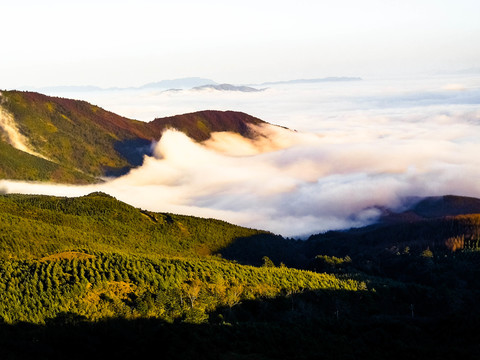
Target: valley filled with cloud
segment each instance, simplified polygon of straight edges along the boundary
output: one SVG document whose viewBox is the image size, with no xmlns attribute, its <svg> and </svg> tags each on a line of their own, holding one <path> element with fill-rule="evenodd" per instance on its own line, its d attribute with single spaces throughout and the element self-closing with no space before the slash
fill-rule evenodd
<svg viewBox="0 0 480 360">
<path fill-rule="evenodd" d="M 480 76 L 441 75 L 427 79 L 392 79 L 271 86 L 261 92 L 248 93 L 211 90 L 151 91 L 100 91 L 66 95 L 87 100 L 106 109 L 134 119 L 144 120 L 205 109 L 242 111 L 279 126 L 266 126 L 258 130 L 264 135 L 255 140 L 249 140 L 233 133 L 217 133 L 204 143 L 196 143 L 181 132 L 168 130 L 154 147 L 153 157 L 146 157 L 143 166 L 118 179 L 106 179 L 104 184 L 84 186 L 69 186 L 2 181 L 0 185 L 4 192 L 39 193 L 57 195 L 81 195 L 97 190 L 104 191 L 132 205 L 153 211 L 178 213 L 217 218 L 245 226 L 269 230 L 287 236 L 303 237 L 313 233 L 359 226 L 374 222 L 381 212 L 378 207 L 401 208 L 410 197 L 450 194 L 480 197 L 479 124 Z"/>
</svg>

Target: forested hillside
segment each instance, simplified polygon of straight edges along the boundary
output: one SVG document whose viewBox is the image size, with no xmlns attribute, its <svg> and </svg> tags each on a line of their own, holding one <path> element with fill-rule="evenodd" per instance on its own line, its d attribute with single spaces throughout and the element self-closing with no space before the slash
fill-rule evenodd
<svg viewBox="0 0 480 360">
<path fill-rule="evenodd" d="M 68 250 L 81 249 L 88 251 L 100 251 L 115 252 L 153 257 L 174 256 L 192 256 L 209 255 L 226 246 L 235 239 L 261 234 L 272 235 L 265 232 L 244 228 L 213 219 L 203 219 L 179 215 L 155 213 L 135 208 L 103 193 L 93 193 L 87 196 L 76 198 L 62 198 L 46 196 L 4 195 L 0 197 L 1 240 L 0 257 L 5 258 L 31 259 L 41 257 Z"/>
<path fill-rule="evenodd" d="M 208 313 L 220 306 L 232 306 L 246 299 L 253 299 L 306 290 L 337 289 L 348 291 L 367 290 L 365 283 L 350 279 L 341 279 L 331 275 L 295 270 L 284 267 L 257 267 L 245 266 L 226 261 L 215 254 L 239 238 L 254 236 L 274 236 L 265 232 L 238 227 L 221 221 L 168 214 L 153 213 L 134 208 L 104 193 L 95 193 L 79 198 L 61 198 L 42 196 L 6 195 L 0 197 L 0 243 L 2 303 L 0 313 L 5 322 L 25 321 L 41 323 L 64 312 L 70 312 L 92 320 L 119 316 L 131 319 L 144 316 L 172 321 L 184 318 L 195 322 L 208 320 Z"/>
<path fill-rule="evenodd" d="M 410 358 L 469 358 L 477 350 L 480 338 L 474 328 L 480 317 L 476 304 L 480 298 L 480 258 L 478 250 L 479 215 L 464 213 L 475 209 L 469 199 L 446 199 L 447 203 L 470 204 L 462 209 L 458 206 L 447 211 L 458 215 L 427 218 L 410 222 L 387 222 L 366 228 L 316 235 L 306 241 L 288 239 L 263 231 L 239 227 L 222 221 L 146 211 L 127 205 L 104 193 L 93 193 L 84 197 L 70 198 L 11 194 L 0 196 L 0 346 L 11 357 L 62 358 L 73 346 L 77 349 L 71 359 L 100 354 L 124 358 L 140 354 L 145 356 L 155 348 L 167 358 L 256 359 L 317 358 L 319 351 L 325 359 L 347 358 L 378 359 L 408 354 Z M 113 345 L 120 342 L 127 347 L 120 350 Z M 446 341 L 451 330 L 456 336 Z"/>
</svg>

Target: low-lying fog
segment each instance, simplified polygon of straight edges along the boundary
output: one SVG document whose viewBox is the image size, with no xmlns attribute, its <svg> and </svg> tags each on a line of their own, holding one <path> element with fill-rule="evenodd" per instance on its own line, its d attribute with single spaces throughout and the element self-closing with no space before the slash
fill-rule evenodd
<svg viewBox="0 0 480 360">
<path fill-rule="evenodd" d="M 99 190 L 106 192 L 132 205 L 154 211 L 171 212 L 217 218 L 241 225 L 269 230 L 287 236 L 302 236 L 323 231 L 364 225 L 374 221 L 379 214 L 372 206 L 401 207 L 405 197 L 453 194 L 480 197 L 480 76 L 451 75 L 412 80 L 392 79 L 271 86 L 261 92 L 222 92 L 214 90 L 163 91 L 159 90 L 95 92 L 52 94 L 85 100 L 126 117 L 148 121 L 155 118 L 207 109 L 243 111 L 271 123 L 297 130 L 293 132 L 276 127 L 267 127 L 260 129 L 270 140 L 251 142 L 233 134 L 217 133 L 208 143 L 196 144 L 180 132 L 168 131 L 156 146 L 154 157 L 146 158 L 143 166 L 122 177 L 99 185 L 78 187 L 1 181 L 0 188 L 7 192 L 37 193 L 76 196 Z"/>
</svg>

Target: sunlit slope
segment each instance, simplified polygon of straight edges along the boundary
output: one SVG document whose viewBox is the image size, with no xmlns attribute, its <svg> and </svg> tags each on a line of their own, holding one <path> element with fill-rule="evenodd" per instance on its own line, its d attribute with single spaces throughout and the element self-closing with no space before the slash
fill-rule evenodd
<svg viewBox="0 0 480 360">
<path fill-rule="evenodd" d="M 196 141 L 202 141 L 207 140 L 212 132 L 221 132 L 225 131 L 237 133 L 247 138 L 255 138 L 258 134 L 248 125 L 261 125 L 266 123 L 259 119 L 244 113 L 232 111 L 224 111 L 226 112 L 208 110 L 199 112 L 156 119 L 150 123 L 150 127 L 157 133 L 162 131 L 166 128 L 175 128 L 183 132 Z"/>
<path fill-rule="evenodd" d="M 132 319 L 143 317 L 163 319 L 168 321 L 183 320 L 190 322 L 203 322 L 209 319 L 208 313 L 223 307 L 231 307 L 243 301 L 269 297 L 307 290 L 354 291 L 367 291 L 365 284 L 352 280 L 341 280 L 335 276 L 285 268 L 250 267 L 212 259 L 153 259 L 137 256 L 101 253 L 75 258 L 71 252 L 37 261 L 30 260 L 26 261 L 11 260 L 0 262 L 0 270 L 3 274 L 0 280 L 0 317 L 7 322 L 25 321 L 39 323 L 66 313 L 75 314 L 87 320 L 117 317 Z"/>
<path fill-rule="evenodd" d="M 84 197 L 72 198 L 26 195 L 0 195 L 0 257 L 5 258 L 34 259 L 69 250 L 107 251 L 141 255 L 152 257 L 177 256 L 202 256 L 212 254 L 239 238 L 262 234 L 268 236 L 274 236 L 266 232 L 240 227 L 218 220 L 144 211 L 133 207 L 103 193 L 93 193 Z"/>
<path fill-rule="evenodd" d="M 8 143 L 0 140 L 0 179 L 25 180 L 29 181 L 38 180 L 50 180 L 56 182 L 81 184 L 92 183 L 98 181 L 95 177 L 86 174 L 70 166 L 62 165 L 17 149 Z"/>
<path fill-rule="evenodd" d="M 115 317 L 130 319 L 145 317 L 173 321 L 204 322 L 216 311 L 224 312 L 243 301 L 261 299 L 307 291 L 367 291 L 366 283 L 354 280 L 283 267 L 258 267 L 246 266 L 224 260 L 212 254 L 238 238 L 262 234 L 270 237 L 266 232 L 243 228 L 215 220 L 147 212 L 131 207 L 101 192 L 78 198 L 62 198 L 42 196 L 6 195 L 0 197 L 0 316 L 7 324 L 21 321 L 40 323 L 62 316 L 92 320 Z"/>
<path fill-rule="evenodd" d="M 84 173 L 88 177 L 116 176 L 124 173 L 133 167 L 141 165 L 144 155 L 152 155 L 152 141 L 158 141 L 166 128 L 176 128 L 198 141 L 206 140 L 214 131 L 227 131 L 239 133 L 243 136 L 254 138 L 257 134 L 249 128 L 248 124 L 259 124 L 264 122 L 246 114 L 234 112 L 204 111 L 162 119 L 157 119 L 149 123 L 128 119 L 83 101 L 52 97 L 33 92 L 1 91 L 0 102 L 3 118 L 8 117 L 8 125 L 0 123 L 0 137 L 3 143 L 13 145 L 17 150 L 28 151 L 33 155 L 49 161 L 63 168 L 76 169 Z M 24 157 L 14 154 L 7 154 L 4 146 L 1 150 L 4 158 L 8 156 L 18 157 L 17 163 L 8 167 L 0 163 L 0 177 L 5 178 L 43 180 L 76 183 L 86 182 L 80 175 L 71 179 L 67 176 L 58 176 L 52 171 L 43 172 L 32 170 L 33 175 L 25 176 L 21 170 L 32 166 Z M 33 166 L 35 170 L 42 166 Z M 22 142 L 15 141 L 18 137 Z"/>
<path fill-rule="evenodd" d="M 115 143 L 124 139 L 144 136 L 138 129 L 142 123 L 123 118 L 86 102 L 45 96 L 37 93 L 11 91 L 2 93 L 2 106 L 13 116 L 19 131 L 28 141 L 30 147 L 35 151 L 53 162 L 74 167 L 92 176 L 102 176 L 110 167 L 115 169 L 129 166 L 128 162 L 115 149 Z M 41 180 L 54 180 L 46 178 Z"/>
</svg>

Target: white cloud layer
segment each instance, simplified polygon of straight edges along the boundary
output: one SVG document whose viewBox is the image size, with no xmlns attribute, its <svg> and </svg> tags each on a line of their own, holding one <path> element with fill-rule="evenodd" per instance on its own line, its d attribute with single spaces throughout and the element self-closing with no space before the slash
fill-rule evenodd
<svg viewBox="0 0 480 360">
<path fill-rule="evenodd" d="M 99 190 L 104 191 L 132 205 L 154 211 L 162 211 L 218 218 L 241 225 L 265 229 L 288 236 L 302 236 L 323 231 L 367 224 L 375 220 L 378 214 L 374 206 L 400 207 L 405 197 L 453 194 L 480 197 L 480 138 L 479 81 L 470 79 L 460 86 L 457 79 L 437 79 L 428 83 L 380 83 L 323 84 L 275 88 L 268 92 L 249 94 L 211 94 L 206 104 L 219 104 L 213 108 L 229 108 L 235 100 L 239 104 L 234 110 L 243 110 L 272 122 L 277 117 L 280 124 L 304 130 L 295 132 L 271 126 L 260 129 L 266 136 L 256 141 L 246 140 L 235 134 L 217 133 L 204 144 L 195 143 L 179 131 L 167 131 L 155 147 L 154 157 L 147 157 L 142 167 L 133 170 L 125 176 L 96 186 L 72 187 L 2 181 L 0 187 L 6 192 L 39 193 L 76 196 Z M 197 93 L 196 104 L 201 104 L 207 94 Z M 183 94 L 184 100 L 194 98 L 189 91 Z M 260 114 L 247 110 L 257 108 Z M 179 106 L 180 101 L 174 101 L 173 107 Z"/>
</svg>

